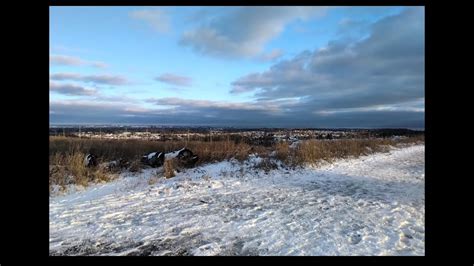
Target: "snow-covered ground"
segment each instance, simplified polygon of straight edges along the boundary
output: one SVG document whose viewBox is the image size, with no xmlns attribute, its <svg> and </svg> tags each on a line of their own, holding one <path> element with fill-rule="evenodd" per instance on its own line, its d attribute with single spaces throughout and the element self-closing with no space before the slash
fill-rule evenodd
<svg viewBox="0 0 474 266">
<path fill-rule="evenodd" d="M 148 169 L 139 174 L 125 174 L 115 181 L 90 187 L 50 198 L 50 255 L 424 255 L 424 145 L 394 149 L 390 152 L 343 160 L 317 167 L 308 167 L 294 170 L 278 169 L 266 173 L 253 167 L 261 159 L 253 157 L 243 164 L 227 161 L 203 166 L 180 173 L 172 179 L 157 178 L 156 169 Z"/>
</svg>

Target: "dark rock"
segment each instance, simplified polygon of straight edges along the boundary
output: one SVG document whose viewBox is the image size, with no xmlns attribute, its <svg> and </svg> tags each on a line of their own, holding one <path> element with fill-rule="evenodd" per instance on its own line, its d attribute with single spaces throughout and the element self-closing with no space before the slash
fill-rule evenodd
<svg viewBox="0 0 474 266">
<path fill-rule="evenodd" d="M 125 169 L 129 167 L 130 165 L 130 163 L 124 159 L 119 159 L 117 160 L 112 161 L 102 164 L 101 167 L 108 171 L 115 171 Z"/>
<path fill-rule="evenodd" d="M 166 153 L 160 152 L 153 152 L 149 154 L 142 156 L 141 161 L 143 164 L 148 165 L 152 167 L 159 167 L 163 165 L 164 164 L 165 154 Z"/>
<path fill-rule="evenodd" d="M 84 165 L 87 167 L 94 167 L 98 165 L 97 156 L 89 153 L 89 154 L 86 155 L 84 159 Z"/>
<path fill-rule="evenodd" d="M 179 160 L 180 164 L 186 167 L 194 167 L 195 163 L 198 161 L 199 157 L 196 155 L 194 155 L 192 151 L 188 149 L 185 148 L 178 153 L 177 158 Z"/>
</svg>

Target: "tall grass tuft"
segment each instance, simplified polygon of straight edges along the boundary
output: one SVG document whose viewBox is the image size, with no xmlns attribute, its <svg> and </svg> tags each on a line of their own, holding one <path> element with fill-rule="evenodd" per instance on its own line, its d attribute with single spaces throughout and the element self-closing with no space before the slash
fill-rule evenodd
<svg viewBox="0 0 474 266">
<path fill-rule="evenodd" d="M 163 165 L 164 171 L 164 175 L 167 179 L 171 178 L 175 176 L 175 172 L 177 169 L 178 164 L 176 159 L 174 157 L 173 159 L 167 160 L 164 163 L 164 167 Z"/>
</svg>

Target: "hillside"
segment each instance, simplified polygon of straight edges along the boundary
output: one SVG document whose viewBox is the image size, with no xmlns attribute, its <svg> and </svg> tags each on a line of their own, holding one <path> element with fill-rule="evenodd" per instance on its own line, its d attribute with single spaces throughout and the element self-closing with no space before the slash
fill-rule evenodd
<svg viewBox="0 0 474 266">
<path fill-rule="evenodd" d="M 305 167 L 293 169 L 278 168 L 267 172 L 255 167 L 262 159 L 254 155 L 244 162 L 230 161 L 203 165 L 180 173 L 172 179 L 157 178 L 155 169 L 146 169 L 139 173 L 124 173 L 117 179 L 109 183 L 93 185 L 50 198 L 50 255 L 424 255 L 424 145 L 415 145 L 409 147 L 392 149 L 389 153 L 377 153 L 353 159 L 343 159 L 317 167 Z"/>
</svg>

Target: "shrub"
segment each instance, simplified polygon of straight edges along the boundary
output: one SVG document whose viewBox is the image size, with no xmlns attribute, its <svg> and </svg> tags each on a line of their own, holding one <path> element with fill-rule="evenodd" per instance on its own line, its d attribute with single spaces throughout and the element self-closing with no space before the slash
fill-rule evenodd
<svg viewBox="0 0 474 266">
<path fill-rule="evenodd" d="M 174 159 L 165 160 L 164 165 L 164 174 L 166 179 L 171 178 L 175 176 L 175 172 L 177 169 L 178 162 L 177 159 L 173 158 Z"/>
<path fill-rule="evenodd" d="M 272 170 L 278 168 L 278 164 L 275 161 L 268 157 L 264 157 L 266 158 L 262 158 L 262 160 L 258 163 L 255 166 L 255 168 L 263 170 L 267 173 Z"/>
<path fill-rule="evenodd" d="M 66 185 L 75 184 L 86 186 L 91 182 L 108 182 L 116 176 L 112 174 L 106 173 L 105 169 L 98 167 L 87 168 L 84 164 L 84 160 L 85 154 L 78 152 L 68 155 L 55 154 L 50 158 L 50 162 L 49 185 L 59 185 L 64 188 Z"/>
<path fill-rule="evenodd" d="M 275 149 L 276 154 L 276 158 L 282 161 L 283 162 L 287 162 L 290 155 L 290 148 L 288 142 L 280 142 L 276 144 Z"/>
</svg>

